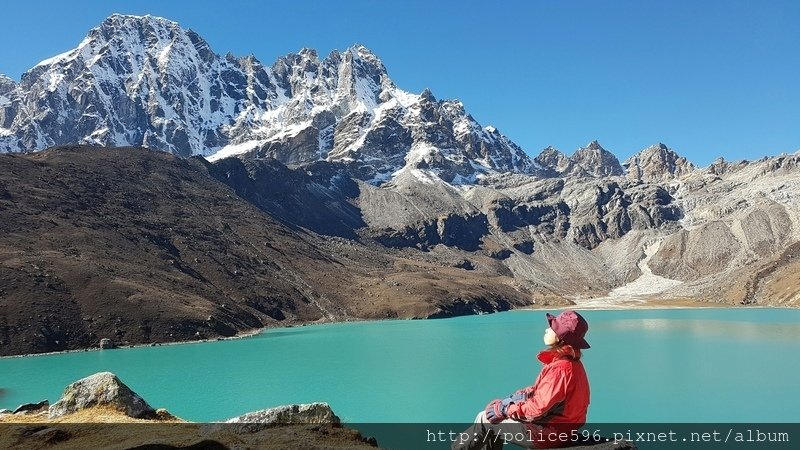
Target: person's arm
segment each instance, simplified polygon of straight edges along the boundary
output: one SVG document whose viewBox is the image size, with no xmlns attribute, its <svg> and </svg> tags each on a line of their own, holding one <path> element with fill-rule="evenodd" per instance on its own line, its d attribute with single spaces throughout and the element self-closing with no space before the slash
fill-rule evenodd
<svg viewBox="0 0 800 450">
<path fill-rule="evenodd" d="M 492 423 L 497 423 L 509 417 L 508 414 L 508 409 L 511 404 L 516 403 L 520 403 L 526 401 L 532 391 L 533 385 L 525 388 L 518 390 L 502 399 L 497 399 L 490 402 L 485 409 L 487 419 Z"/>
<path fill-rule="evenodd" d="M 532 395 L 522 402 L 510 404 L 506 412 L 508 417 L 519 421 L 528 422 L 534 421 L 546 415 L 557 405 L 566 399 L 567 385 L 566 375 L 563 368 L 559 367 L 548 367 L 538 382 L 534 387 Z"/>
</svg>

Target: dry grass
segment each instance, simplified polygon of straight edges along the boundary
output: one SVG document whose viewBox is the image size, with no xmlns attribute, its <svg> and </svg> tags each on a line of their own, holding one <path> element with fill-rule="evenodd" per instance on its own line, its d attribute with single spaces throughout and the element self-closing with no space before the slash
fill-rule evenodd
<svg viewBox="0 0 800 450">
<path fill-rule="evenodd" d="M 95 407 L 84 409 L 71 414 L 53 419 L 49 419 L 47 411 L 35 414 L 19 415 L 10 415 L 0 416 L 0 423 L 11 423 L 18 424 L 27 423 L 31 424 L 50 423 L 157 423 L 189 423 L 182 419 L 172 416 L 156 419 L 139 419 L 130 417 L 121 412 L 106 406 L 95 406 Z"/>
</svg>

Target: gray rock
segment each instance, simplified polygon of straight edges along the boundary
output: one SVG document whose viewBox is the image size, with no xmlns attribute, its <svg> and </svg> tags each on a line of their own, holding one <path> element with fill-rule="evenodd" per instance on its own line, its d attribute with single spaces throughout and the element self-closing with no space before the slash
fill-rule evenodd
<svg viewBox="0 0 800 450">
<path fill-rule="evenodd" d="M 269 426 L 277 425 L 300 424 L 340 424 L 341 420 L 333 412 L 329 405 L 323 402 L 316 403 L 285 405 L 267 409 L 252 412 L 226 420 L 225 424 L 242 424 L 238 431 L 251 433 L 259 431 Z"/>
<path fill-rule="evenodd" d="M 154 417 L 157 413 L 142 398 L 123 383 L 113 373 L 107 372 L 95 374 L 72 383 L 67 387 L 59 400 L 49 408 L 49 415 L 50 419 L 70 414 L 88 408 L 102 405 L 111 407 L 131 417 L 138 418 Z"/>
<path fill-rule="evenodd" d="M 696 169 L 694 165 L 685 158 L 680 156 L 666 145 L 659 143 L 645 149 L 628 159 L 624 165 L 627 170 L 627 177 L 631 179 L 660 182 L 658 181 L 666 181 L 689 174 Z"/>
<path fill-rule="evenodd" d="M 99 347 L 102 349 L 111 349 L 116 348 L 116 347 L 112 340 L 108 338 L 104 338 L 100 340 Z"/>
<path fill-rule="evenodd" d="M 49 406 L 49 400 L 44 400 L 37 403 L 33 403 L 23 404 L 17 407 L 13 412 L 13 414 L 30 414 L 40 412 L 47 409 Z"/>
<path fill-rule="evenodd" d="M 587 171 L 567 156 L 553 147 L 548 145 L 534 160 L 543 167 L 552 171 L 554 176 L 575 176 L 580 177 L 589 175 Z"/>
<path fill-rule="evenodd" d="M 0 415 L 12 414 L 14 412 L 8 409 L 0 409 Z"/>
<path fill-rule="evenodd" d="M 570 159 L 579 165 L 592 176 L 596 177 L 619 176 L 625 173 L 617 158 L 610 152 L 605 149 L 596 141 L 592 141 L 588 146 L 578 149 Z"/>
<path fill-rule="evenodd" d="M 256 423 L 279 424 L 299 424 L 322 423 L 340 423 L 340 419 L 335 415 L 329 405 L 323 402 L 316 403 L 285 405 L 267 409 L 252 412 L 226 420 L 226 423 Z"/>
</svg>

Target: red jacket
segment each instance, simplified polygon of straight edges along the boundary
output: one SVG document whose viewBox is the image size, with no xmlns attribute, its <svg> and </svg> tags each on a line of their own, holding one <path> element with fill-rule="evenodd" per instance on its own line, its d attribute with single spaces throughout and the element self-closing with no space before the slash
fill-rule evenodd
<svg viewBox="0 0 800 450">
<path fill-rule="evenodd" d="M 590 393 L 588 379 L 582 363 L 554 350 L 548 350 L 538 353 L 538 359 L 545 364 L 533 385 L 522 390 L 528 394 L 526 401 L 510 404 L 506 413 L 510 418 L 520 421 L 530 423 L 533 431 L 539 430 L 541 426 L 545 428 L 544 432 L 570 433 L 584 425 L 590 400 Z M 579 354 L 580 350 L 564 345 L 561 350 L 568 354 Z M 547 441 L 547 435 L 542 440 Z"/>
</svg>

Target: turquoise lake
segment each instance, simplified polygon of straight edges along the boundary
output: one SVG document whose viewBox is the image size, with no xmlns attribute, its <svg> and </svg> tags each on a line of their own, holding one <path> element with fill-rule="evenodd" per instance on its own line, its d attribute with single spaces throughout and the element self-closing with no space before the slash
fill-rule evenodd
<svg viewBox="0 0 800 450">
<path fill-rule="evenodd" d="M 535 356 L 543 346 L 541 337 L 546 326 L 544 311 L 514 311 L 495 314 L 426 321 L 391 321 L 327 324 L 269 330 L 251 338 L 201 343 L 0 359 L 1 408 L 14 409 L 19 403 L 58 399 L 65 385 L 100 370 L 113 372 L 155 407 L 163 407 L 189 421 L 212 421 L 282 404 L 326 401 L 345 422 L 470 422 L 488 401 L 533 383 L 541 367 Z M 583 354 L 591 386 L 589 422 L 800 422 L 800 309 L 667 309 L 639 310 L 581 311 L 591 325 L 587 338 L 593 347 Z"/>
</svg>

